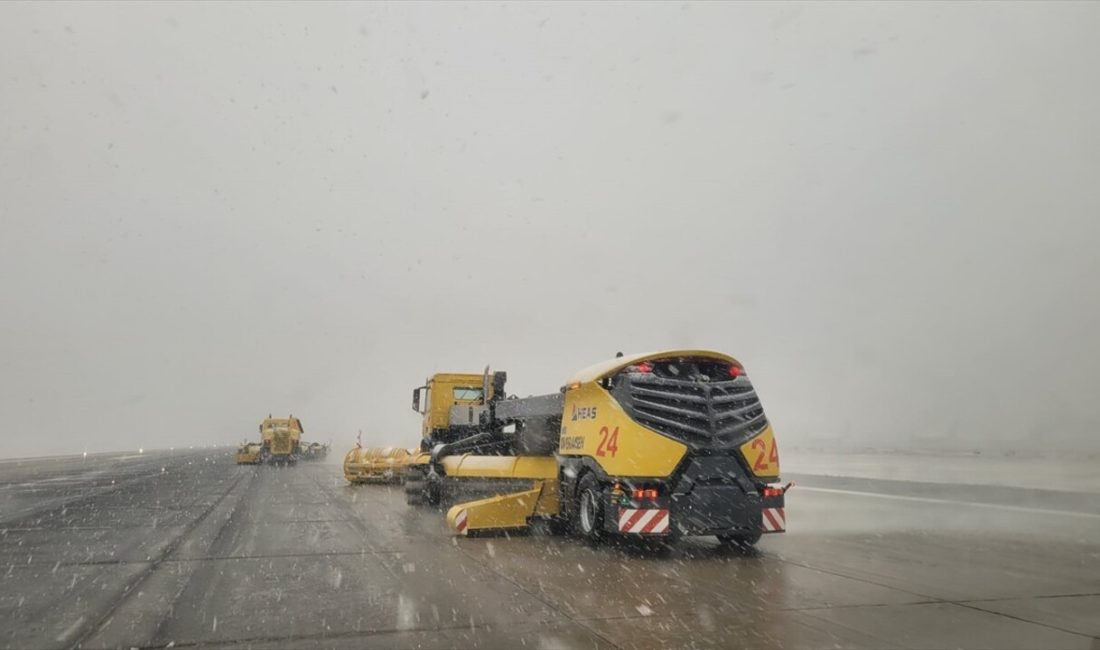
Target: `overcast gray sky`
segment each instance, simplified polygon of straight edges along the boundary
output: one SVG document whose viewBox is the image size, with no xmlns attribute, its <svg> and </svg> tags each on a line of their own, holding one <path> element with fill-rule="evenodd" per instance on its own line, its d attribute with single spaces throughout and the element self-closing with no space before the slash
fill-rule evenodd
<svg viewBox="0 0 1100 650">
<path fill-rule="evenodd" d="M 699 346 L 727 351 L 746 363 L 783 444 L 962 449 L 1100 450 L 1100 262 L 1100 87 L 1100 3 L 676 4 L 0 4 L 0 403 L 6 456 L 238 442 L 269 412 L 300 415 L 311 438 L 333 439 L 342 453 L 362 427 L 366 442 L 415 445 L 419 431 L 409 392 L 431 372 L 504 369 L 518 394 L 555 391 L 573 371 L 623 351 Z"/>
</svg>

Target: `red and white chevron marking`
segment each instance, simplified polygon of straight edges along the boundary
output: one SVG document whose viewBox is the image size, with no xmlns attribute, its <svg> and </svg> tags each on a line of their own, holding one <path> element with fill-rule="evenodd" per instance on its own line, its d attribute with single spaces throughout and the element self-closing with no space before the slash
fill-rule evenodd
<svg viewBox="0 0 1100 650">
<path fill-rule="evenodd" d="M 619 532 L 623 533 L 646 534 L 666 534 L 669 529 L 669 511 L 665 509 L 620 509 L 618 523 Z"/>
<path fill-rule="evenodd" d="M 764 532 L 785 532 L 785 509 L 781 507 L 779 508 L 766 508 L 762 509 L 762 528 Z"/>
<path fill-rule="evenodd" d="M 463 535 L 467 534 L 467 510 L 460 510 L 455 519 L 455 529 L 458 534 Z"/>
</svg>

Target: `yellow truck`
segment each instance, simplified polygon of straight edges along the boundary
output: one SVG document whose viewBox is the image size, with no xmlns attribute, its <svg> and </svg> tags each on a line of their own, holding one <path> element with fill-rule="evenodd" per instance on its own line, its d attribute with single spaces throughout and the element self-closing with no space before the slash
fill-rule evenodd
<svg viewBox="0 0 1100 650">
<path fill-rule="evenodd" d="M 413 406 L 423 417 L 421 450 L 411 461 L 405 487 L 409 504 L 448 504 L 447 522 L 457 534 L 524 528 L 540 520 L 594 542 L 613 536 L 673 539 L 688 535 L 713 535 L 726 544 L 753 545 L 765 534 L 785 531 L 785 487 L 779 486 L 779 458 L 773 431 L 742 363 L 725 354 L 703 350 L 673 350 L 618 357 L 575 373 L 557 393 L 521 398 L 505 395 L 506 373 L 438 374 L 413 391 Z"/>
<path fill-rule="evenodd" d="M 353 484 L 377 482 L 403 482 L 408 468 L 409 462 L 413 455 L 410 451 L 401 447 L 365 448 L 356 446 L 346 454 L 343 467 L 346 480 Z"/>
<path fill-rule="evenodd" d="M 300 452 L 301 437 L 304 431 L 300 420 L 292 415 L 286 418 L 275 418 L 270 415 L 259 426 L 261 441 L 260 462 L 271 464 L 295 464 L 299 458 Z"/>
</svg>

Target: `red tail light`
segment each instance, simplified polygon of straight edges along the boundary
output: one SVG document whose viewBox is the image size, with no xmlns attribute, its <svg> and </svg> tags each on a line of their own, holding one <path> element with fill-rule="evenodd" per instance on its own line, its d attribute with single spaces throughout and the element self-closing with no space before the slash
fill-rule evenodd
<svg viewBox="0 0 1100 650">
<path fill-rule="evenodd" d="M 744 374 L 743 368 L 736 366 L 730 366 L 729 370 L 729 374 L 732 378 L 736 378 Z"/>
<path fill-rule="evenodd" d="M 633 367 L 636 372 L 643 373 L 653 373 L 653 367 L 650 363 L 643 361 Z"/>
</svg>

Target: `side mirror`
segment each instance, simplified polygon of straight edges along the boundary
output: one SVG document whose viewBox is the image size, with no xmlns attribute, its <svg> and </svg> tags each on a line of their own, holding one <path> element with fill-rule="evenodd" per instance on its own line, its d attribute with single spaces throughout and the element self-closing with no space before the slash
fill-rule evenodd
<svg viewBox="0 0 1100 650">
<path fill-rule="evenodd" d="M 420 393 L 422 386 L 414 389 L 412 396 L 412 409 L 419 413 L 420 411 Z"/>
</svg>

